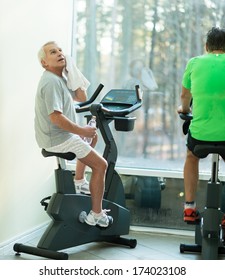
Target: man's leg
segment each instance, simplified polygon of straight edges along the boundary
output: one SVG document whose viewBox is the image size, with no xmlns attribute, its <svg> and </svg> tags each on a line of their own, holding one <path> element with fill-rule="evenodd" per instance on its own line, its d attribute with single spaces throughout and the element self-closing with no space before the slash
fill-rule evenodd
<svg viewBox="0 0 225 280">
<path fill-rule="evenodd" d="M 190 150 L 187 150 L 186 161 L 185 160 L 184 171 L 184 183 L 185 195 L 184 216 L 184 221 L 189 222 L 195 222 L 199 217 L 198 211 L 196 211 L 196 201 L 195 203 L 199 174 L 199 158 L 194 155 Z"/>
<path fill-rule="evenodd" d="M 77 158 L 76 167 L 74 181 L 76 189 L 76 191 L 86 194 L 90 194 L 90 190 L 89 183 L 86 179 L 85 175 L 86 165 L 78 159 Z M 95 147 L 97 142 L 97 136 L 93 138 L 91 145 L 93 147 Z"/>
<path fill-rule="evenodd" d="M 107 227 L 113 222 L 113 218 L 110 216 L 106 216 L 106 211 L 102 210 L 102 202 L 104 193 L 105 185 L 105 176 L 107 168 L 107 162 L 104 158 L 97 154 L 96 150 L 92 150 L 85 158 L 80 159 L 80 161 L 84 164 L 88 166 L 92 169 L 92 172 L 90 182 L 91 199 L 92 205 L 92 209 L 85 219 L 85 221 L 87 224 L 95 226 L 96 225 L 103 227 Z"/>
<path fill-rule="evenodd" d="M 80 180 L 84 179 L 85 175 L 85 173 L 86 165 L 84 164 L 79 160 L 77 160 L 76 165 L 75 176 L 75 180 Z"/>
<path fill-rule="evenodd" d="M 84 163 L 77 159 L 75 174 L 75 180 L 81 180 L 85 178 L 85 173 L 86 165 Z M 94 148 L 96 146 L 97 140 L 97 134 L 96 137 L 93 138 L 91 145 Z"/>
<path fill-rule="evenodd" d="M 92 150 L 85 158 L 80 159 L 81 163 L 88 166 L 92 169 L 92 172 L 90 182 L 90 188 L 92 204 L 92 210 L 96 213 L 100 213 L 102 210 L 102 201 L 104 192 L 105 184 L 105 176 L 107 168 L 107 163 L 105 159 L 96 152 L 96 151 Z"/>
<path fill-rule="evenodd" d="M 186 161 L 185 160 L 184 171 L 184 180 L 185 196 L 185 200 L 186 202 L 190 202 L 195 201 L 196 197 L 196 192 L 198 183 L 199 175 L 199 158 L 194 155 L 190 150 L 187 150 Z"/>
</svg>

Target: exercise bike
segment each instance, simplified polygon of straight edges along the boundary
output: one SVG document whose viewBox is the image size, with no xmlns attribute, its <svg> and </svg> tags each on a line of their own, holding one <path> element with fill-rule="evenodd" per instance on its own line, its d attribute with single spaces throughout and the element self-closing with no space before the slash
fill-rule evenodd
<svg viewBox="0 0 225 280">
<path fill-rule="evenodd" d="M 102 241 L 127 246 L 131 248 L 135 248 L 137 243 L 136 239 L 125 238 L 120 236 L 129 234 L 130 220 L 130 212 L 126 207 L 124 189 L 121 179 L 115 169 L 117 158 L 117 147 L 109 125 L 113 120 L 117 131 L 131 131 L 134 127 L 135 117 L 127 115 L 141 107 L 142 103 L 139 86 L 135 86 L 135 90 L 113 89 L 108 92 L 99 103 L 94 103 L 101 91 L 104 85 L 100 84 L 90 99 L 77 105 L 76 110 L 78 113 L 87 112 L 92 114 L 87 116 L 87 120 L 93 115 L 96 116 L 97 124 L 105 144 L 103 157 L 107 160 L 108 166 L 106 174 L 103 208 L 112 210 L 110 214 L 113 218 L 113 223 L 106 228 L 101 228 L 97 226 L 90 226 L 84 222 L 84 213 L 90 212 L 91 206 L 91 196 L 77 193 L 74 186 L 72 170 L 66 170 L 65 160 L 73 160 L 76 154 L 70 153 L 53 153 L 42 149 L 42 153 L 44 157 L 56 156 L 59 169 L 55 169 L 56 191 L 51 197 L 44 198 L 41 203 L 52 220 L 38 243 L 37 247 L 26 246 L 22 244 L 16 243 L 13 248 L 18 256 L 21 252 L 52 259 L 68 259 L 69 255 L 61 250 L 92 242 L 98 242 Z"/>
<path fill-rule="evenodd" d="M 222 189 L 223 185 L 218 178 L 219 166 L 219 160 L 220 156 L 225 159 L 225 147 L 221 145 L 213 144 L 214 143 L 206 145 L 196 145 L 194 149 L 194 153 L 200 158 L 204 158 L 211 154 L 212 154 L 211 172 L 211 177 L 207 185 L 206 202 L 204 211 L 200 213 L 200 219 L 195 222 L 195 245 L 180 244 L 180 253 L 189 252 L 201 252 L 203 260 L 214 260 L 218 259 L 218 254 L 225 254 L 224 239 L 224 231 L 221 226 L 221 222 L 224 214 L 221 210 L 222 206 Z M 190 114 L 180 114 L 181 119 L 185 121 L 183 125 L 183 130 L 184 134 L 187 134 L 190 123 L 192 119 L 192 115 Z"/>
</svg>

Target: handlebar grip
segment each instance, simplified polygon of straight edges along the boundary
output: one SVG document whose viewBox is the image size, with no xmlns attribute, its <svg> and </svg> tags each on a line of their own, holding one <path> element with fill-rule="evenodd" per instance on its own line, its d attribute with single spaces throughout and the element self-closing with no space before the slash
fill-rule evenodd
<svg viewBox="0 0 225 280">
<path fill-rule="evenodd" d="M 183 133 L 185 136 L 188 132 L 191 121 L 193 118 L 193 117 L 192 113 L 179 113 L 180 118 L 183 120 L 184 120 L 183 127 L 182 126 Z"/>
<path fill-rule="evenodd" d="M 99 84 L 99 85 L 93 94 L 90 98 L 89 100 L 82 102 L 76 105 L 75 109 L 77 113 L 80 113 L 90 111 L 90 104 L 96 99 L 103 88 L 104 86 L 103 84 Z"/>
<path fill-rule="evenodd" d="M 86 112 L 90 111 L 90 105 L 83 107 L 75 107 L 76 112 L 79 113 Z"/>
<path fill-rule="evenodd" d="M 80 106 L 78 107 L 83 107 L 90 104 L 96 99 L 103 88 L 104 86 L 103 84 L 99 84 L 99 85 L 91 97 L 86 101 L 82 102 L 76 105 Z"/>
<path fill-rule="evenodd" d="M 95 91 L 90 99 L 91 100 L 96 98 L 99 94 L 103 88 L 105 86 L 103 84 L 99 84 L 99 85 Z"/>
<path fill-rule="evenodd" d="M 179 113 L 179 115 L 181 119 L 186 121 L 187 120 L 192 120 L 193 118 L 193 117 L 192 113 Z"/>
<path fill-rule="evenodd" d="M 136 96 L 138 101 L 141 101 L 142 99 L 142 93 L 140 89 L 140 86 L 139 85 L 135 85 Z"/>
</svg>

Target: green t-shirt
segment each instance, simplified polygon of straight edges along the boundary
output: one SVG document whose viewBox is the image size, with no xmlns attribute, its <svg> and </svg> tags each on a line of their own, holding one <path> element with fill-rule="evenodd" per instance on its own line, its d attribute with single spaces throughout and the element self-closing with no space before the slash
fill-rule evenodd
<svg viewBox="0 0 225 280">
<path fill-rule="evenodd" d="M 225 141 L 225 54 L 213 54 L 211 53 L 190 59 L 186 67 L 183 77 L 182 84 L 185 88 L 190 89 L 193 99 L 192 114 L 193 112 L 193 119 L 190 126 L 191 135 L 196 139 L 206 141 Z"/>
</svg>

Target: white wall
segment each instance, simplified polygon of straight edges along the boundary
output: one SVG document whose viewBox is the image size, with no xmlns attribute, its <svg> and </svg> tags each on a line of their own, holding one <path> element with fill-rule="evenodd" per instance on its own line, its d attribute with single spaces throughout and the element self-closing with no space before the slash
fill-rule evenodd
<svg viewBox="0 0 225 280">
<path fill-rule="evenodd" d="M 1 37 L 0 50 L 0 245 L 4 243 L 8 240 L 12 239 L 34 228 L 48 220 L 47 216 L 39 201 L 44 197 L 51 194 L 54 190 L 54 175 L 53 170 L 55 166 L 55 159 L 43 159 L 35 141 L 33 124 L 34 116 L 34 103 L 37 84 L 43 70 L 39 64 L 37 58 L 37 52 L 42 44 L 50 40 L 56 40 L 62 47 L 66 53 L 70 53 L 72 21 L 72 0 L 1 0 L 0 7 L 0 33 Z"/>
</svg>

